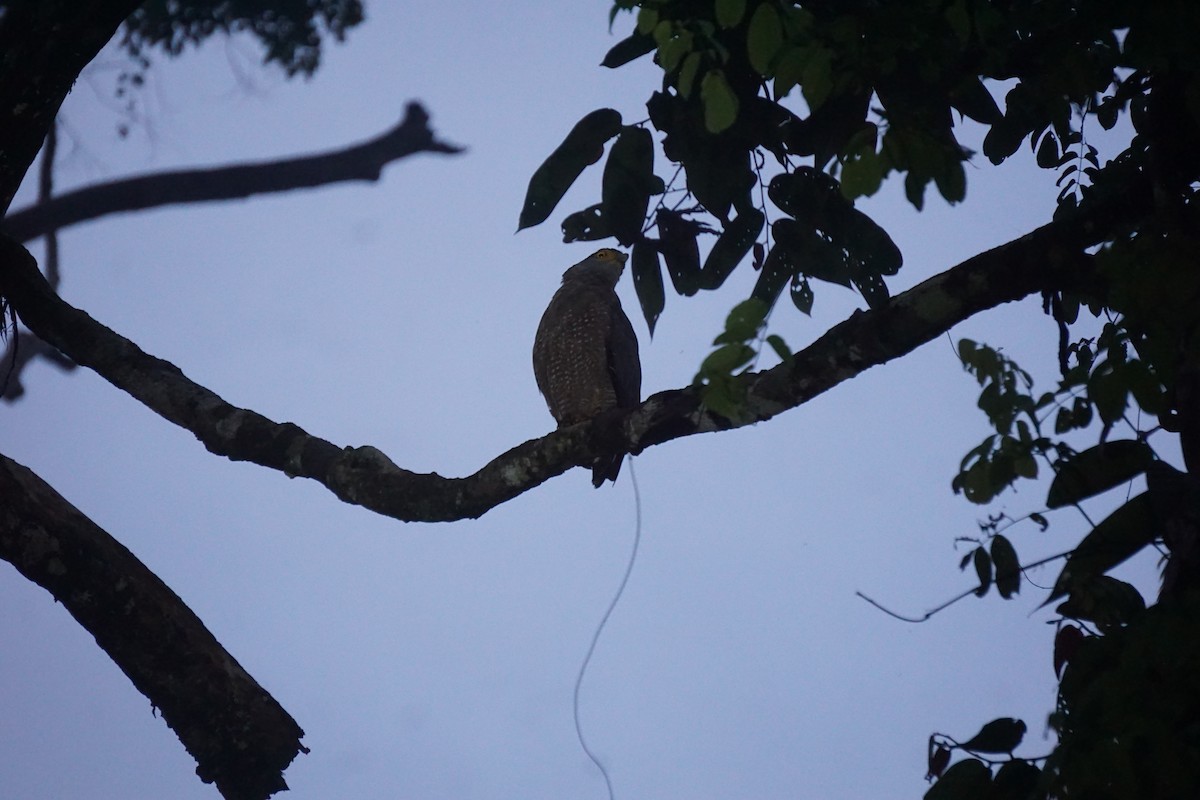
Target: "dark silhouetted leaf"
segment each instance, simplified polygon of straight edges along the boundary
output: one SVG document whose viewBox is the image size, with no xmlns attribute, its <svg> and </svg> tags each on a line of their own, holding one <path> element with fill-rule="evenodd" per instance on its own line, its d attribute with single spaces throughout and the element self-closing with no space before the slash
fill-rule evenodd
<svg viewBox="0 0 1200 800">
<path fill-rule="evenodd" d="M 993 125 L 1002 119 L 1002 114 L 994 99 L 981 80 L 974 76 L 966 78 L 951 95 L 951 102 L 954 107 L 969 118 L 986 125 Z"/>
<path fill-rule="evenodd" d="M 793 260 L 801 266 L 801 271 L 809 277 L 851 288 L 853 284 L 850 274 L 850 267 L 843 251 L 814 231 L 808 231 L 803 237 L 791 236 L 777 240 L 777 247 L 780 242 L 787 242 L 782 246 L 789 247 L 794 253 Z"/>
<path fill-rule="evenodd" d="M 793 276 L 790 289 L 790 295 L 794 305 L 798 310 L 807 315 L 811 315 L 811 312 L 815 297 L 812 289 L 807 279 L 801 276 Z"/>
<path fill-rule="evenodd" d="M 796 219 L 778 221 L 772 226 L 778 242 L 791 252 L 793 260 L 806 276 L 857 288 L 872 309 L 886 305 L 890 295 L 880 275 L 895 274 L 903 263 L 900 251 L 885 231 L 866 215 L 859 211 L 844 197 L 836 180 L 818 170 L 802 168 L 772 179 L 768 191 L 771 201 Z"/>
<path fill-rule="evenodd" d="M 1067 595 L 1074 587 L 1099 577 L 1137 552 L 1154 540 L 1156 533 L 1155 519 L 1149 495 L 1145 491 L 1120 507 L 1094 527 L 1070 555 L 1045 605 Z"/>
<path fill-rule="evenodd" d="M 1021 575 L 1019 561 L 1015 550 L 1009 539 L 998 533 L 992 540 L 991 549 L 991 557 L 995 567 L 995 580 L 998 591 L 1002 598 L 1008 599 L 1015 595 L 1019 592 Z"/>
<path fill-rule="evenodd" d="M 789 263 L 800 265 L 803 274 L 816 279 L 839 284 L 848 288 L 852 287 L 851 271 L 844 252 L 812 229 L 806 227 L 795 220 L 784 218 L 773 223 L 772 230 L 776 243 L 774 250 L 781 249 L 789 255 Z"/>
<path fill-rule="evenodd" d="M 1104 98 L 1096 108 L 1096 116 L 1102 127 L 1106 130 L 1112 129 L 1115 125 L 1118 118 L 1121 106 L 1119 101 L 1114 97 L 1110 96 Z"/>
<path fill-rule="evenodd" d="M 1021 742 L 1027 729 L 1026 725 L 1022 720 L 1011 718 L 998 718 L 984 725 L 976 735 L 961 745 L 966 750 L 983 753 L 1011 753 Z"/>
<path fill-rule="evenodd" d="M 837 181 L 825 173 L 809 167 L 800 167 L 793 172 L 776 175 L 768 185 L 768 197 L 782 210 L 793 217 L 822 230 L 826 230 L 852 206 L 843 196 Z"/>
<path fill-rule="evenodd" d="M 1037 149 L 1036 158 L 1036 162 L 1039 167 L 1048 169 L 1058 166 L 1059 160 L 1059 155 L 1058 142 L 1055 136 L 1051 133 L 1047 133 L 1042 139 L 1040 144 Z"/>
<path fill-rule="evenodd" d="M 720 136 L 713 136 L 705 129 L 699 129 L 695 121 L 695 104 L 664 92 L 656 92 L 646 104 L 653 125 L 666 136 L 662 143 L 663 151 L 667 158 L 684 165 L 688 187 L 705 209 L 724 224 L 729 223 L 729 210 L 734 204 L 740 210 L 753 207 L 750 189 L 756 185 L 756 173 L 752 168 L 749 150 Z"/>
<path fill-rule="evenodd" d="M 784 340 L 779 336 L 775 334 L 771 334 L 766 337 L 766 341 L 782 362 L 790 364 L 794 361 L 794 355 Z"/>
<path fill-rule="evenodd" d="M 790 110 L 776 101 L 772 101 L 762 96 L 755 96 L 747 101 L 744 109 L 748 126 L 752 125 L 756 129 L 751 131 L 761 145 L 782 161 L 790 160 L 789 155 L 795 155 L 794 146 L 798 138 L 804 138 L 804 132 L 811 124 L 811 119 L 802 119 Z M 777 90 L 781 87 L 782 78 L 776 77 L 774 84 Z M 796 52 L 795 47 L 786 52 L 792 53 Z"/>
<path fill-rule="evenodd" d="M 1121 419 L 1125 412 L 1128 404 L 1129 386 L 1124 377 L 1124 369 L 1110 369 L 1096 368 L 1087 380 L 1088 396 L 1105 426 L 1110 427 Z"/>
<path fill-rule="evenodd" d="M 779 295 L 791 279 L 795 271 L 795 267 L 788 250 L 777 243 L 768 253 L 765 259 L 757 281 L 751 295 L 762 300 L 769 306 L 773 306 Z"/>
<path fill-rule="evenodd" d="M 724 231 L 718 238 L 705 260 L 701 273 L 701 288 L 711 290 L 720 287 L 728 276 L 745 257 L 757 239 L 763 228 L 765 221 L 765 215 L 757 209 L 749 209 L 742 212 L 726 226 Z"/>
<path fill-rule="evenodd" d="M 1023 125 L 1006 116 L 1005 118 L 994 124 L 984 139 L 983 146 L 983 151 L 992 163 L 998 165 L 1016 152 L 1028 131 Z"/>
<path fill-rule="evenodd" d="M 586 167 L 597 162 L 602 157 L 604 144 L 619 133 L 621 126 L 621 115 L 613 109 L 599 109 L 588 114 L 575 125 L 564 140 L 538 168 L 531 177 L 519 219 L 519 230 L 539 224 L 547 219 L 563 196 Z"/>
<path fill-rule="evenodd" d="M 877 309 L 887 305 L 890 295 L 885 283 L 879 275 L 867 275 L 861 278 L 854 279 L 853 284 L 867 302 L 868 306 L 872 309 Z"/>
<path fill-rule="evenodd" d="M 945 773 L 924 795 L 924 800 L 973 800 L 988 796 L 992 788 L 992 780 L 991 773 L 987 766 L 977 759 L 972 758 L 960 761 L 951 766 Z"/>
<path fill-rule="evenodd" d="M 1036 796 L 1035 790 L 1041 777 L 1042 771 L 1032 763 L 1021 759 L 1015 759 L 1002 765 L 996 774 L 994 782 L 996 794 L 996 800 L 1028 800 Z"/>
<path fill-rule="evenodd" d="M 1107 575 L 1101 575 L 1097 577 L 1076 581 L 1071 585 L 1069 598 L 1055 608 L 1062 617 L 1091 621 L 1102 631 L 1106 632 L 1127 625 L 1146 609 L 1145 601 L 1137 589 L 1130 584 Z"/>
<path fill-rule="evenodd" d="M 651 336 L 653 335 L 657 321 L 665 306 L 664 288 L 657 250 L 650 242 L 643 240 L 633 244 L 631 256 L 631 268 L 635 290 Z"/>
<path fill-rule="evenodd" d="M 593 241 L 606 238 L 612 235 L 607 220 L 603 217 L 602 204 L 597 204 L 569 215 L 562 222 L 563 241 L 567 243 L 578 241 Z"/>
<path fill-rule="evenodd" d="M 948 160 L 943 163 L 934 176 L 935 182 L 939 191 L 948 204 L 953 204 L 961 202 L 965 199 L 966 189 L 966 177 L 962 162 L 958 160 Z"/>
<path fill-rule="evenodd" d="M 814 108 L 807 119 L 793 121 L 783 131 L 789 152 L 798 155 L 813 155 L 816 164 L 824 166 L 836 154 L 847 152 L 848 142 L 862 131 L 872 95 L 870 91 L 859 90 L 849 93 L 835 93 L 819 108 Z M 806 47 L 804 67 L 808 66 L 809 51 Z M 807 80 L 807 72 L 800 79 Z"/>
<path fill-rule="evenodd" d="M 1061 463 L 1048 492 L 1047 507 L 1052 509 L 1076 503 L 1124 483 L 1143 473 L 1154 460 L 1153 450 L 1144 442 L 1137 440 L 1116 440 L 1106 442 L 1079 453 Z"/>
<path fill-rule="evenodd" d="M 652 136 L 648 130 L 638 127 L 625 127 L 613 145 L 605 166 L 602 183 L 602 196 L 603 214 L 612 233 L 622 245 L 629 246 L 640 238 L 649 203 L 649 199 L 655 188 L 656 181 L 653 172 L 654 148 Z"/>
<path fill-rule="evenodd" d="M 941 777 L 949 763 L 951 752 L 948 748 L 938 745 L 937 747 L 931 748 L 928 759 L 928 767 L 926 776 L 926 780 L 930 780 Z"/>
<path fill-rule="evenodd" d="M 928 183 L 928 178 L 915 171 L 909 171 L 905 178 L 904 184 L 906 197 L 912 206 L 918 211 L 923 210 L 924 195 L 926 187 Z"/>
<path fill-rule="evenodd" d="M 1146 362 L 1139 360 L 1133 360 L 1126 363 L 1123 374 L 1135 399 L 1144 411 L 1160 417 L 1167 409 L 1167 401 L 1163 386 L 1158 378 L 1150 369 Z"/>
<path fill-rule="evenodd" d="M 1053 657 L 1055 676 L 1061 677 L 1063 668 L 1072 658 L 1085 638 L 1081 629 L 1073 625 L 1066 624 L 1060 627 L 1055 637 Z"/>
<path fill-rule="evenodd" d="M 847 233 L 847 247 L 868 273 L 878 275 L 895 275 L 903 264 L 902 254 L 887 232 L 866 214 L 856 209 L 849 209 L 846 219 Z"/>
<path fill-rule="evenodd" d="M 610 49 L 601 63 L 602 67 L 617 68 L 655 50 L 656 45 L 652 36 L 636 33 L 619 42 Z"/>
<path fill-rule="evenodd" d="M 992 583 L 992 563 L 991 558 L 986 550 L 982 547 L 979 547 L 974 550 L 973 561 L 977 577 L 980 585 L 975 591 L 976 596 L 982 597 L 986 594 Z"/>
<path fill-rule="evenodd" d="M 700 287 L 700 264 L 697 237 L 704 227 L 679 213 L 666 209 L 659 209 L 656 215 L 656 221 L 660 234 L 660 250 L 666 263 L 668 273 L 677 293 L 687 296 L 695 294 Z"/>
</svg>

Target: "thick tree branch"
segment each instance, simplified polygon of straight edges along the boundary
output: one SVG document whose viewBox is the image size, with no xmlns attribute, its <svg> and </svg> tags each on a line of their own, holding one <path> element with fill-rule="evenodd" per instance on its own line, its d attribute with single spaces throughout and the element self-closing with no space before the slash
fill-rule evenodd
<svg viewBox="0 0 1200 800">
<path fill-rule="evenodd" d="M 308 752 L 300 743 L 303 732 L 295 721 L 227 652 L 183 601 L 130 552 L 24 466 L 0 455 L 0 556 L 14 565 L 26 578 L 48 590 L 89 633 L 160 713 L 198 763 L 197 774 L 206 782 L 214 782 L 224 797 L 260 800 L 287 788 L 281 774 L 299 752 Z"/>
<path fill-rule="evenodd" d="M 290 423 L 277 423 L 252 411 L 236 407 L 186 377 L 176 366 L 150 355 L 52 293 L 28 252 L 12 240 L 0 240 L 0 293 L 8 296 L 26 326 L 78 363 L 87 366 L 170 421 L 193 432 L 212 453 L 317 480 L 342 499 L 403 521 L 445 521 L 473 518 L 576 465 L 589 464 L 599 452 L 636 451 L 686 435 L 733 428 L 765 420 L 805 402 L 869 368 L 905 354 L 976 313 L 1039 291 L 1078 285 L 1091 267 L 1083 249 L 1098 242 L 1107 225 L 1096 225 L 1097 214 L 1049 224 L 1013 241 L 978 255 L 892 299 L 886 307 L 852 315 L 783 365 L 741 377 L 749 391 L 740 418 L 726 419 L 702 408 L 698 391 L 691 388 L 658 393 L 630 413 L 605 416 L 516 446 L 466 478 L 451 478 L 405 471 L 373 447 L 341 448 Z"/>
<path fill-rule="evenodd" d="M 42 0 L 38 2 L 7 3 L 0 21 L 0 53 L 4 54 L 6 68 L 0 71 L 0 108 L 6 112 L 3 156 L 0 160 L 0 217 L 7 211 L 26 171 L 40 148 L 64 98 L 84 67 L 114 35 L 123 20 L 141 4 L 141 0 L 107 0 L 103 2 L 80 2 L 76 0 Z"/>
<path fill-rule="evenodd" d="M 419 103 L 408 103 L 403 121 L 381 135 L 356 145 L 319 154 L 241 165 L 157 173 L 100 184 L 73 191 L 11 214 L 3 222 L 4 233 L 20 241 L 27 241 L 52 231 L 114 213 L 141 210 L 165 205 L 246 198 L 253 195 L 308 188 L 345 181 L 378 181 L 384 167 L 394 161 L 423 152 L 450 154 L 462 152 L 462 148 L 439 141 L 429 126 L 429 115 Z"/>
<path fill-rule="evenodd" d="M 57 289 L 57 249 L 55 235 L 58 229 L 111 214 L 178 203 L 238 199 L 254 195 L 355 180 L 376 181 L 389 163 L 421 152 L 458 153 L 463 149 L 437 140 L 428 123 L 428 113 L 416 102 L 408 104 L 404 119 L 393 128 L 367 142 L 316 155 L 251 164 L 154 174 L 91 186 L 50 199 L 40 191 L 38 204 L 10 214 L 0 225 L 6 234 L 21 241 L 49 235 L 47 266 L 51 287 Z M 24 393 L 21 377 L 23 368 L 38 357 L 50 357 L 53 351 L 32 337 L 27 337 L 18 345 L 14 335 L 0 356 L 0 398 L 12 402 Z M 50 173 L 52 135 L 48 136 L 41 184 L 46 187 Z M 70 360 L 59 356 L 53 359 L 58 366 L 70 367 Z"/>
</svg>

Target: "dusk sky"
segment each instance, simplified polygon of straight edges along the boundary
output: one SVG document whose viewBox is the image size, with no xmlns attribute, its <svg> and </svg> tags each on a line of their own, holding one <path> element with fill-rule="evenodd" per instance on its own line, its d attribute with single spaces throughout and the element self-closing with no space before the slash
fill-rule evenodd
<svg viewBox="0 0 1200 800">
<path fill-rule="evenodd" d="M 917 626 L 892 619 L 854 595 L 859 590 L 900 613 L 919 614 L 974 585 L 957 563 L 987 513 L 1040 511 L 1045 486 L 1024 485 L 988 508 L 973 507 L 949 488 L 962 456 L 989 432 L 973 382 L 945 337 L 759 426 L 673 441 L 640 454 L 615 484 L 593 490 L 589 470 L 575 469 L 470 522 L 405 524 L 342 503 L 316 483 L 221 458 L 85 368 L 66 375 L 42 362 L 25 372 L 26 397 L 0 408 L 0 451 L 32 469 L 150 566 L 304 728 L 309 749 L 286 772 L 291 798 L 605 799 L 605 781 L 578 745 L 572 720 L 572 684 L 595 627 L 621 578 L 635 533 L 633 471 L 642 491 L 641 552 L 583 683 L 580 719 L 591 747 L 609 769 L 617 798 L 904 798 L 923 795 L 926 739 L 934 730 L 965 739 L 994 717 L 1023 717 L 1030 729 L 1019 754 L 1049 753 L 1045 721 L 1054 704 L 1051 609 L 1038 609 L 1062 564 L 1034 570 L 1015 601 L 968 598 Z M 103 218 L 62 232 L 63 297 L 228 400 L 342 445 L 374 445 L 407 470 L 467 475 L 503 451 L 554 428 L 529 364 L 534 331 L 564 269 L 609 242 L 563 245 L 557 222 L 598 199 L 599 166 L 587 172 L 545 225 L 513 234 L 529 176 L 582 115 L 607 105 L 638 122 L 662 76 L 648 60 L 613 72 L 597 65 L 634 22 L 625 14 L 607 31 L 608 3 L 423 3 L 370 3 L 367 21 L 327 52 L 314 79 L 287 81 L 242 37 L 155 63 L 131 121 L 111 94 L 125 57 L 111 47 L 86 71 L 63 107 L 57 174 L 59 191 L 143 172 L 289 156 L 349 145 L 392 127 L 411 99 L 423 103 L 440 138 L 467 148 L 460 156 L 421 155 L 390 165 L 379 182 Z M 0 570 L 0 794 L 13 798 L 218 798 L 169 728 L 81 627 L 52 598 L 5 563 Z M 888 282 L 893 294 L 1049 220 L 1058 190 L 1026 148 L 1001 168 L 973 159 L 966 202 L 951 209 L 931 190 L 919 215 L 894 184 L 858 205 L 888 229 L 904 253 L 905 268 Z M 669 299 L 651 340 L 627 276 L 618 290 L 641 341 L 644 395 L 689 384 L 730 308 L 747 296 L 757 275 L 743 266 L 719 292 Z M 951 333 L 1002 346 L 1049 390 L 1054 380 L 1055 327 L 1034 298 L 975 317 Z M 769 326 L 797 350 L 863 304 L 842 287 L 818 285 L 811 319 L 782 299 Z M 1056 512 L 1046 533 L 1029 522 L 1007 531 L 1024 562 L 1069 549 L 1088 529 L 1077 513 Z M 1154 592 L 1156 564 L 1146 557 L 1116 574 Z M 13 208 L 33 200 L 31 180 Z"/>
</svg>

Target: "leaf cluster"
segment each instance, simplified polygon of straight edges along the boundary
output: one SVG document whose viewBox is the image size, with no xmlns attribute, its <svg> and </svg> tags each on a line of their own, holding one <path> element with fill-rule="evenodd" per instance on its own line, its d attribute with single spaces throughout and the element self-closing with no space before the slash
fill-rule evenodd
<svg viewBox="0 0 1200 800">
<path fill-rule="evenodd" d="M 678 295 L 719 288 L 752 251 L 759 278 L 753 295 L 773 306 L 786 285 L 795 307 L 811 314 L 816 280 L 851 287 L 873 308 L 888 300 L 884 278 L 899 269 L 903 260 L 886 232 L 852 205 L 855 198 L 872 194 L 892 174 L 902 179 L 909 202 L 921 209 L 930 183 L 951 204 L 966 198 L 966 162 L 974 155 L 959 142 L 964 118 L 984 126 L 983 157 L 1001 165 L 1027 141 L 1040 166 L 1056 172 L 1061 214 L 1128 192 L 1130 182 L 1154 173 L 1174 203 L 1190 195 L 1200 162 L 1194 143 L 1200 130 L 1200 89 L 1194 48 L 1178 31 L 1200 29 L 1200 10 L 1186 3 L 1138 4 L 1116 0 L 897 0 L 887 3 L 837 3 L 809 0 L 616 0 L 609 21 L 632 11 L 634 28 L 607 53 L 602 64 L 612 69 L 649 56 L 662 71 L 662 86 L 647 99 L 648 120 L 594 126 L 584 149 L 557 149 L 530 182 L 520 227 L 544 222 L 583 168 L 599 159 L 611 140 L 601 201 L 566 217 L 562 226 L 566 241 L 612 238 L 634 249 L 633 268 L 643 312 L 652 331 L 665 305 L 663 267 Z M 1106 164 L 1084 134 L 1089 121 L 1110 129 L 1125 118 L 1136 132 L 1128 148 Z M 672 166 L 675 177 L 666 183 L 653 172 L 657 154 Z M 659 143 L 635 129 L 657 130 Z M 715 235 L 706 258 L 700 242 Z"/>
<path fill-rule="evenodd" d="M 1073 506 L 1145 475 L 1158 458 L 1144 437 L 1107 441 L 1110 428 L 1124 415 L 1129 396 L 1149 398 L 1148 405 L 1154 408 L 1162 391 L 1143 362 L 1129 359 L 1120 327 L 1109 324 L 1096 342 L 1082 340 L 1069 348 L 1070 365 L 1055 391 L 1034 398 L 1032 377 L 1000 351 L 968 339 L 959 341 L 959 354 L 964 366 L 982 386 L 978 406 L 986 413 L 995 432 L 965 456 L 951 486 L 972 502 L 986 504 L 1020 479 L 1036 479 L 1039 459 L 1046 461 L 1055 472 L 1044 501 L 1047 511 Z M 1108 606 L 1114 596 L 1105 573 L 1157 539 L 1149 498 L 1143 494 L 1131 499 L 1098 524 L 1072 552 L 1046 603 L 1070 596 L 1059 612 L 1079 619 L 1120 618 L 1125 604 L 1116 597 L 1117 610 Z M 1020 581 L 1015 552 L 1007 539 L 994 533 L 990 553 L 982 545 L 962 561 L 963 569 L 971 557 L 979 577 L 981 597 L 995 578 L 1002 597 L 1008 598 L 1017 592 L 1017 583 L 1000 584 L 1002 574 L 1008 581 Z M 1089 426 L 1096 417 L 1102 422 L 1099 444 L 1078 452 L 1058 437 Z M 1043 432 L 1043 422 L 1054 412 L 1054 435 Z M 1038 512 L 1030 517 L 1045 529 L 1046 518 Z"/>
<path fill-rule="evenodd" d="M 121 46 L 134 57 L 144 59 L 150 50 L 160 50 L 170 56 L 180 55 L 187 46 L 198 46 L 215 34 L 249 33 L 264 47 L 264 63 L 279 65 L 289 77 L 299 74 L 309 76 L 319 67 L 322 43 L 326 35 L 342 42 L 348 30 L 364 20 L 361 0 L 149 0 L 128 17 L 123 28 Z"/>
<path fill-rule="evenodd" d="M 765 325 L 768 306 L 756 297 L 737 304 L 727 317 L 724 331 L 714 339 L 715 349 L 703 361 L 693 383 L 702 387 L 702 399 L 705 407 L 729 420 L 738 420 L 740 408 L 746 398 L 746 386 L 737 378 L 751 367 L 758 354 L 757 341 Z M 790 362 L 793 356 L 785 341 L 777 335 L 769 335 L 765 339 L 782 361 Z"/>
<path fill-rule="evenodd" d="M 1031 376 L 1000 351 L 968 339 L 961 339 L 958 345 L 958 353 L 964 368 L 976 378 L 982 388 L 978 402 L 979 408 L 984 411 L 995 431 L 963 458 L 959 472 L 952 481 L 952 488 L 973 503 L 986 504 L 1020 478 L 1036 478 L 1038 474 L 1037 458 L 1052 450 L 1055 445 L 1042 434 L 1038 411 L 1048 399 L 1035 400 L 1030 394 L 1033 384 Z"/>
<path fill-rule="evenodd" d="M 1200 669 L 1200 640 L 1195 635 L 1195 621 L 1200 613 L 1200 596 L 1193 592 L 1176 603 L 1162 603 L 1131 617 L 1127 625 L 1110 627 L 1103 635 L 1084 636 L 1075 626 L 1063 626 L 1056 641 L 1056 663 L 1060 640 L 1067 640 L 1071 653 L 1062 671 L 1056 710 L 1049 719 L 1060 744 L 1045 762 L 1045 786 L 1048 797 L 1084 796 L 1107 800 L 1130 797 L 1191 797 L 1200 783 L 1200 685 L 1194 678 Z"/>
<path fill-rule="evenodd" d="M 1034 796 L 1042 779 L 1042 770 L 1030 759 L 1016 758 L 1012 754 L 1022 741 L 1027 729 L 1024 721 L 1012 718 L 998 718 L 984 725 L 975 735 L 960 743 L 943 734 L 933 734 L 929 739 L 927 779 L 937 781 L 925 794 L 925 800 L 1026 800 Z M 947 768 L 953 751 L 960 751 L 970 755 Z"/>
<path fill-rule="evenodd" d="M 1195 679 L 1200 653 L 1192 644 L 1198 599 L 1194 580 L 1183 582 L 1151 609 L 1137 589 L 1107 573 L 1146 547 L 1167 542 L 1174 557 L 1183 558 L 1200 538 L 1200 488 L 1193 477 L 1160 461 L 1143 432 L 1130 439 L 1108 439 L 1115 425 L 1129 419 L 1128 407 L 1135 406 L 1140 418 L 1167 413 L 1168 405 L 1164 375 L 1173 364 L 1152 349 L 1157 337 L 1143 332 L 1151 325 L 1162 331 L 1179 325 L 1164 297 L 1160 316 L 1137 322 L 1145 311 L 1126 298 L 1120 302 L 1129 313 L 1105 324 L 1098 338 L 1077 341 L 1064 349 L 1064 372 L 1056 391 L 1035 398 L 1030 376 L 1000 351 L 969 341 L 959 346 L 964 365 L 982 385 L 980 404 L 997 433 L 967 457 L 955 484 L 969 497 L 993 496 L 1021 476 L 1003 465 L 1030 451 L 1055 469 L 1044 504 L 1049 511 L 1071 507 L 1144 476 L 1147 487 L 1100 520 L 1070 553 L 1043 606 L 1057 601 L 1056 613 L 1081 624 L 1060 624 L 1054 642 L 1054 670 L 1061 680 L 1057 709 L 1049 719 L 1060 740 L 1041 768 L 1018 759 L 999 766 L 976 756 L 948 767 L 953 746 L 931 739 L 930 777 L 941 777 L 926 798 L 1005 797 L 1056 798 L 1082 796 L 1102 798 L 1189 796 L 1200 783 L 1195 765 L 1200 746 L 1195 720 L 1200 712 L 1200 688 Z M 975 566 L 981 596 L 994 582 L 1003 598 L 1011 597 L 1019 586 L 1020 570 L 1012 543 L 997 531 L 1000 516 L 984 527 L 991 532 L 990 549 L 981 544 L 963 558 L 961 567 Z M 1099 443 L 1077 452 L 1054 437 L 1088 429 L 1099 432 Z M 1005 771 L 1022 773 L 1021 794 L 1009 795 L 1000 785 Z M 1042 434 L 1043 423 L 1054 417 L 1054 435 Z M 1045 530 L 1046 518 L 1038 512 L 1028 516 Z M 1032 436 L 1011 435 L 1027 424 Z M 1002 576 L 1012 576 L 1019 583 L 1001 586 Z"/>
<path fill-rule="evenodd" d="M 1054 668 L 1060 679 L 1056 708 L 1048 720 L 1059 741 L 1049 756 L 1029 759 L 1012 756 L 1027 730 L 1022 721 L 1004 717 L 985 724 L 976 735 L 961 743 L 939 733 L 929 737 L 927 778 L 936 782 L 925 794 L 926 800 L 975 800 L 979 798 L 1043 800 L 1083 796 L 1103 800 L 1137 797 L 1189 797 L 1200 783 L 1200 686 L 1194 678 L 1200 667 L 1200 646 L 1194 634 L 1195 620 L 1200 612 L 1200 594 L 1192 590 L 1177 600 L 1147 609 L 1131 602 L 1122 624 L 1105 626 L 1103 635 L 1087 632 L 1073 624 L 1061 624 L 1055 637 Z M 1113 594 L 1136 594 L 1135 590 L 1110 579 Z M 949 764 L 955 751 L 969 756 Z"/>
<path fill-rule="evenodd" d="M 600 202 L 565 218 L 566 240 L 613 237 L 630 248 L 637 295 L 651 330 L 665 307 L 664 267 L 677 295 L 720 288 L 743 262 L 756 271 L 754 313 L 732 317 L 697 376 L 710 409 L 736 416 L 742 375 L 753 361 L 762 322 L 787 288 L 794 307 L 810 315 L 818 282 L 848 287 L 873 308 L 892 307 L 886 282 L 904 263 L 889 234 L 855 205 L 890 179 L 901 181 L 909 203 L 921 210 L 930 185 L 951 205 L 967 198 L 967 162 L 977 157 L 962 144 L 965 119 L 982 128 L 982 159 L 1001 166 L 1026 146 L 1057 196 L 1056 230 L 1084 220 L 1103 231 L 1084 245 L 1067 237 L 1049 257 L 1082 277 L 1045 286 L 1046 310 L 1057 326 L 1061 378 L 1052 390 L 1035 395 L 1031 376 L 998 349 L 964 340 L 959 355 L 980 386 L 979 403 L 994 431 L 964 458 L 952 487 L 974 503 L 989 503 L 1018 482 L 1054 471 L 1043 511 L 1070 508 L 1145 476 L 1149 486 L 1097 523 L 1068 557 L 1048 597 L 1062 614 L 1110 636 L 1140 625 L 1149 612 L 1137 591 L 1108 574 L 1116 565 L 1179 528 L 1168 508 L 1188 506 L 1154 487 L 1166 468 L 1149 443 L 1153 424 L 1179 432 L 1193 472 L 1200 464 L 1200 235 L 1200 58 L 1193 39 L 1200 28 L 1200 5 L 1179 0 L 1157 3 L 1100 0 L 616 0 L 610 20 L 631 11 L 634 28 L 608 52 L 603 64 L 613 69 L 649 56 L 663 77 L 646 101 L 647 119 L 632 123 L 618 118 L 576 150 L 555 151 L 531 181 L 521 226 L 546 220 L 583 169 L 608 155 Z M 1112 791 L 1103 778 L 1082 779 L 1082 769 L 1103 777 L 1109 750 L 1123 746 L 1111 737 L 1091 756 L 1064 743 L 1043 771 L 1027 760 L 990 761 L 975 755 L 949 767 L 950 739 L 931 749 L 931 797 L 1190 796 L 1171 781 L 1129 783 L 1156 791 Z M 993 525 L 961 562 L 979 577 L 979 593 L 1015 597 L 1021 588 L 1021 565 L 1012 538 Z M 1071 671 L 1093 638 L 1063 624 L 1055 648 L 1056 669 Z M 1097 128 L 1129 131 L 1116 153 L 1103 153 L 1088 137 Z M 1099 335 L 1071 337 L 1082 308 L 1102 320 Z M 1027 516 L 1045 531 L 1047 518 L 1040 512 Z M 1136 207 L 1130 215 L 1111 214 L 1113 207 Z M 1097 692 L 1121 692 L 1117 680 Z M 1189 751 L 1169 751 L 1198 763 Z"/>
</svg>

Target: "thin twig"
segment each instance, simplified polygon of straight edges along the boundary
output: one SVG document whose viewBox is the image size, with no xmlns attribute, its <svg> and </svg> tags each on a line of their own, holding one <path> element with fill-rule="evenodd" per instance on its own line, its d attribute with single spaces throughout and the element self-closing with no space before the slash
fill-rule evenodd
<svg viewBox="0 0 1200 800">
<path fill-rule="evenodd" d="M 854 594 L 886 614 L 899 620 L 911 623 L 923 623 L 939 612 L 963 599 L 984 589 L 984 584 L 980 583 L 978 586 L 968 589 L 935 607 L 927 611 L 921 616 L 909 616 L 893 611 L 860 591 L 856 591 Z M 1038 567 L 1055 560 L 1067 557 L 1073 553 L 1073 549 L 1017 567 L 1017 571 L 1022 573 L 1026 570 Z"/>
</svg>

